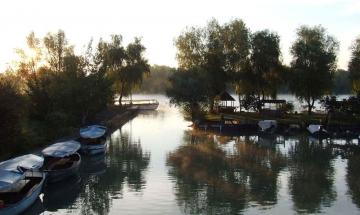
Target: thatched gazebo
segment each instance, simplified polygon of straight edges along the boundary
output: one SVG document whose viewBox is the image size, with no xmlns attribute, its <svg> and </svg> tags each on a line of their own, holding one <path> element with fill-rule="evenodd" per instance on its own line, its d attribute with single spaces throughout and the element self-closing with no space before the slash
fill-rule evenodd
<svg viewBox="0 0 360 215">
<path fill-rule="evenodd" d="M 214 110 L 219 113 L 233 113 L 235 110 L 236 109 L 235 104 L 235 100 L 228 92 L 224 91 L 223 91 L 215 97 L 215 101 Z"/>
</svg>

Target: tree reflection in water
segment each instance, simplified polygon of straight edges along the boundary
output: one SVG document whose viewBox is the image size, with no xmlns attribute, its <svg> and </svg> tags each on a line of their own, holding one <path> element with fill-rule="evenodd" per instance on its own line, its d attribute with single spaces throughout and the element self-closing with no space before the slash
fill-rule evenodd
<svg viewBox="0 0 360 215">
<path fill-rule="evenodd" d="M 119 130 L 114 132 L 109 141 L 108 155 L 104 159 L 106 166 L 106 172 L 96 171 L 101 174 L 91 174 L 85 173 L 82 175 L 83 183 L 81 195 L 78 202 L 81 209 L 81 214 L 108 214 L 112 203 L 112 199 L 121 198 L 125 182 L 131 190 L 129 191 L 137 192 L 141 192 L 146 183 L 143 173 L 147 168 L 150 160 L 150 152 L 143 152 L 140 142 L 141 141 L 133 142 L 130 134 Z M 93 165 L 99 165 L 95 161 Z M 92 165 L 89 163 L 85 165 Z"/>
<path fill-rule="evenodd" d="M 185 143 L 176 150 L 168 155 L 169 174 L 173 176 L 176 180 L 176 194 L 178 202 L 186 214 L 198 214 L 202 213 L 211 214 L 229 214 L 241 212 L 248 206 L 250 202 L 265 206 L 276 204 L 277 200 L 277 177 L 282 168 L 286 166 L 286 158 L 273 147 L 269 148 L 260 144 L 255 140 L 248 138 L 235 138 L 234 150 L 229 153 L 220 145 L 212 135 L 186 132 L 184 137 Z"/>
<path fill-rule="evenodd" d="M 316 213 L 320 212 L 322 206 L 330 206 L 336 198 L 336 192 L 333 188 L 334 178 L 334 168 L 332 164 L 332 161 L 335 156 L 330 146 L 324 146 L 320 141 L 311 141 L 306 137 L 300 137 L 299 142 L 291 147 L 290 146 L 289 154 L 290 164 L 289 169 L 290 171 L 289 186 L 290 193 L 296 210 L 301 213 Z"/>
<path fill-rule="evenodd" d="M 347 173 L 346 177 L 347 183 L 349 190 L 349 194 L 351 195 L 353 203 L 359 208 L 360 208 L 360 160 L 360 154 L 358 153 L 351 155 L 348 159 Z"/>
</svg>

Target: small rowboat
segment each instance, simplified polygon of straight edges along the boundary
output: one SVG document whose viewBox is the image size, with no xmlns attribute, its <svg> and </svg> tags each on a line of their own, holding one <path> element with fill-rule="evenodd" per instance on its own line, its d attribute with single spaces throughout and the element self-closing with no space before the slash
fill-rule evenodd
<svg viewBox="0 0 360 215">
<path fill-rule="evenodd" d="M 275 120 L 262 120 L 258 122 L 258 126 L 259 126 L 261 131 L 264 132 L 268 132 L 272 133 L 275 132 L 275 131 L 277 127 L 277 121 Z"/>
<path fill-rule="evenodd" d="M 19 214 L 23 212 L 33 204 L 38 198 L 43 186 L 46 177 L 46 173 L 39 172 L 38 168 L 42 167 L 43 160 L 41 157 L 34 155 L 26 155 L 5 161 L 0 164 L 0 215 L 14 215 Z"/>
<path fill-rule="evenodd" d="M 104 126 L 96 125 L 91 125 L 80 129 L 80 136 L 81 136 L 80 140 L 82 145 L 81 146 L 81 151 L 83 154 L 92 155 L 104 153 L 106 152 L 107 144 L 105 135 L 107 130 L 108 129 Z"/>
<path fill-rule="evenodd" d="M 314 124 L 310 124 L 307 128 L 307 129 L 310 133 L 311 135 L 318 136 L 322 136 L 320 137 L 327 136 L 329 134 L 327 130 L 324 129 L 323 125 Z"/>
<path fill-rule="evenodd" d="M 59 142 L 49 146 L 42 151 L 42 153 L 45 159 L 44 164 L 42 168 L 44 171 L 48 173 L 48 181 L 51 183 L 60 181 L 76 174 L 78 171 L 81 161 L 81 156 L 77 152 L 81 146 L 79 142 L 72 140 L 71 141 Z"/>
<path fill-rule="evenodd" d="M 104 136 L 107 130 L 108 129 L 104 126 L 98 125 L 92 125 L 80 129 L 80 134 L 81 138 L 86 139 L 95 139 L 100 138 Z"/>
</svg>

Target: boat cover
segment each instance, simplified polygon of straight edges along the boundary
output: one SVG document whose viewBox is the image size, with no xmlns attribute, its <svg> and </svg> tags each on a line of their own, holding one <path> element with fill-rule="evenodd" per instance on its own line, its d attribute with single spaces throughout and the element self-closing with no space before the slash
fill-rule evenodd
<svg viewBox="0 0 360 215">
<path fill-rule="evenodd" d="M 88 126 L 84 128 L 81 128 L 80 131 L 80 136 L 83 138 L 88 138 L 93 139 L 101 137 L 105 134 L 106 130 L 106 127 L 98 125 L 90 125 L 92 126 Z"/>
<path fill-rule="evenodd" d="M 0 170 L 17 171 L 19 171 L 18 167 L 21 167 L 25 169 L 33 169 L 35 170 L 40 168 L 43 166 L 44 158 L 33 154 L 28 154 L 22 156 L 16 157 L 12 159 L 7 160 L 0 163 Z"/>
<path fill-rule="evenodd" d="M 258 122 L 258 126 L 263 130 L 261 131 L 265 131 L 270 128 L 274 126 L 276 127 L 277 125 L 277 121 L 275 120 L 262 120 Z"/>
<path fill-rule="evenodd" d="M 53 144 L 46 148 L 42 151 L 43 155 L 46 156 L 58 157 L 60 158 L 68 156 L 75 153 L 79 150 L 81 146 L 79 142 L 73 140 L 69 140 L 71 141 L 60 142 Z"/>
<path fill-rule="evenodd" d="M 311 134 L 313 134 L 320 131 L 322 127 L 322 125 L 318 125 L 312 124 L 308 126 L 307 129 Z M 323 128 L 322 131 L 326 132 L 325 128 L 324 130 Z"/>
<path fill-rule="evenodd" d="M 5 170 L 0 169 L 0 192 L 7 192 L 14 188 L 14 185 L 25 177 L 24 173 L 17 172 Z"/>
</svg>

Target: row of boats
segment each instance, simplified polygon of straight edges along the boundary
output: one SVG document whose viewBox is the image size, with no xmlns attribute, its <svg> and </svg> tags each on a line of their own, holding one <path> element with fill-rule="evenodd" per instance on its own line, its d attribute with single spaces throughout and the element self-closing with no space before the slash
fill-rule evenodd
<svg viewBox="0 0 360 215">
<path fill-rule="evenodd" d="M 23 212 L 34 203 L 40 194 L 45 183 L 55 183 L 70 177 L 77 173 L 79 169 L 81 161 L 81 154 L 90 155 L 105 153 L 107 147 L 106 136 L 107 128 L 99 125 L 92 125 L 79 129 L 80 137 L 75 140 L 64 141 L 55 143 L 47 147 L 41 151 L 41 155 L 29 154 L 13 158 L 0 163 L 0 215 L 15 215 Z"/>
<path fill-rule="evenodd" d="M 262 120 L 258 122 L 258 125 L 261 131 L 264 132 L 272 133 L 275 132 L 278 126 L 278 124 L 276 120 Z M 311 135 L 320 136 L 324 136 L 328 135 L 328 131 L 325 129 L 323 125 L 317 124 L 310 124 L 306 129 Z M 295 124 L 291 125 L 290 124 L 288 129 L 292 129 L 296 130 L 300 129 L 300 126 Z"/>
</svg>

